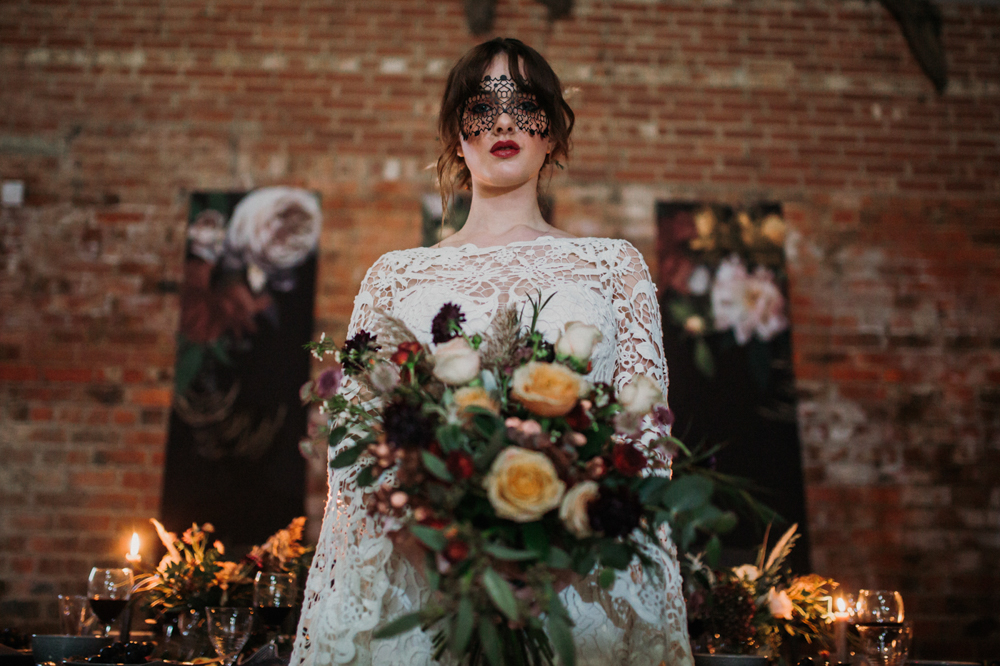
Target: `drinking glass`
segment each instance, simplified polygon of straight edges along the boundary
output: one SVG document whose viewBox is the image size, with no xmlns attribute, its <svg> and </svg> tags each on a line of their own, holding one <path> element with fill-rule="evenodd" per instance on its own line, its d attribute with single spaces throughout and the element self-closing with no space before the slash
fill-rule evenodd
<svg viewBox="0 0 1000 666">
<path fill-rule="evenodd" d="M 240 652 L 245 645 L 250 635 L 253 619 L 253 608 L 226 607 L 208 607 L 207 625 L 209 638 L 216 652 L 223 662 L 223 666 L 232 666 Z"/>
<path fill-rule="evenodd" d="M 100 568 L 96 567 L 91 570 L 88 581 L 88 596 L 91 609 L 101 622 L 103 630 L 103 636 L 107 637 L 110 633 L 112 624 L 119 615 L 125 608 L 130 598 L 133 585 L 133 574 L 130 568 Z"/>
<path fill-rule="evenodd" d="M 278 649 L 276 640 L 281 626 L 293 608 L 297 600 L 297 587 L 295 575 L 290 573 L 272 573 L 258 572 L 255 579 L 254 588 L 254 603 L 255 613 L 266 627 L 268 635 L 268 645 L 277 655 Z"/>
<path fill-rule="evenodd" d="M 860 590 L 856 606 L 855 621 L 859 632 L 861 650 L 871 663 L 877 666 L 902 666 L 905 662 L 909 647 L 910 627 L 904 624 L 904 608 L 901 596 L 897 591 L 887 590 Z"/>
<path fill-rule="evenodd" d="M 89 598 L 83 595 L 58 595 L 61 629 L 63 634 L 73 636 L 80 636 L 85 635 L 93 618 L 89 604 Z"/>
</svg>

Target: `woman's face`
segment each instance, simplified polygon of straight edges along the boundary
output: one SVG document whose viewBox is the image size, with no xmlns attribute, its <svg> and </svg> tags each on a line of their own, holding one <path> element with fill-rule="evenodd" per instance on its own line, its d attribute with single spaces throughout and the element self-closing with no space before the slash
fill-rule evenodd
<svg viewBox="0 0 1000 666">
<path fill-rule="evenodd" d="M 469 168 L 474 185 L 510 189 L 537 178 L 552 144 L 548 136 L 548 119 L 532 95 L 525 94 L 515 87 L 510 78 L 506 56 L 500 55 L 495 58 L 485 73 L 480 94 L 469 98 L 462 107 L 460 146 L 458 152 Z"/>
</svg>

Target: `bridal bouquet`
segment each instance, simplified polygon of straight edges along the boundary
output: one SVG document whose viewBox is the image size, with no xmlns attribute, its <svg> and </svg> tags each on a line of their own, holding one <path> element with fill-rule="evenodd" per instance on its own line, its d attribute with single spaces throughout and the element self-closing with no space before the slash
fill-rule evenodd
<svg viewBox="0 0 1000 666">
<path fill-rule="evenodd" d="M 531 302 L 531 324 L 525 327 L 513 306 L 500 311 L 485 334 L 468 335 L 462 328 L 465 318 L 459 307 L 446 303 L 432 321 L 433 346 L 421 344 L 403 322 L 384 314 L 379 337 L 361 330 L 339 349 L 325 337 L 310 346 L 317 357 L 333 352 L 337 362 L 304 387 L 302 397 L 320 401 L 330 416 L 329 444 L 340 447 L 330 466 L 340 469 L 359 462 L 358 487 L 368 487 L 367 511 L 381 517 L 397 548 L 421 566 L 433 593 L 421 611 L 394 619 L 374 634 L 385 638 L 420 626 L 431 633 L 438 658 L 447 650 L 460 663 L 551 665 L 557 653 L 564 666 L 575 664 L 572 623 L 556 592 L 564 585 L 592 573 L 605 589 L 637 558 L 647 576 L 660 574 L 649 552 L 661 547 L 657 528 L 667 521 L 679 539 L 692 540 L 698 527 L 720 526 L 733 518 L 710 505 L 711 483 L 697 476 L 676 480 L 649 473 L 656 464 L 637 445 L 643 424 L 665 434 L 672 419 L 656 382 L 638 374 L 618 393 L 610 385 L 586 381 L 592 350 L 602 337 L 597 327 L 571 321 L 553 345 L 536 330 L 542 297 Z M 361 389 L 354 401 L 340 392 L 346 375 Z M 679 447 L 683 444 L 664 434 L 650 446 Z"/>
</svg>

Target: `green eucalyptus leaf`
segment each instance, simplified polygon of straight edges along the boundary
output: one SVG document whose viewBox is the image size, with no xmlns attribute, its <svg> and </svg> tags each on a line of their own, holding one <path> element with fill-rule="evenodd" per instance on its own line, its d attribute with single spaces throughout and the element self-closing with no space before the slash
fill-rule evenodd
<svg viewBox="0 0 1000 666">
<path fill-rule="evenodd" d="M 492 618 L 485 616 L 480 616 L 479 627 L 479 634 L 483 652 L 486 658 L 492 666 L 505 666 L 502 653 L 502 648 L 496 627 L 493 623 Z"/>
<path fill-rule="evenodd" d="M 374 467 L 369 466 L 360 471 L 356 479 L 356 485 L 361 488 L 368 487 L 372 485 L 376 480 L 376 476 L 374 471 Z"/>
<path fill-rule="evenodd" d="M 537 559 L 539 556 L 537 552 L 511 548 L 498 544 L 488 543 L 483 546 L 484 551 L 498 559 L 504 560 L 521 561 Z"/>
<path fill-rule="evenodd" d="M 605 568 L 600 572 L 598 579 L 600 586 L 604 589 L 608 589 L 615 583 L 616 573 L 615 569 L 609 568 Z"/>
<path fill-rule="evenodd" d="M 688 475 L 673 481 L 664 493 L 663 504 L 675 513 L 690 510 L 707 503 L 711 497 L 714 486 L 711 480 L 699 475 Z"/>
<path fill-rule="evenodd" d="M 549 539 L 544 527 L 540 522 L 531 522 L 522 525 L 522 532 L 525 545 L 528 549 L 533 551 L 543 558 L 547 558 L 549 547 Z"/>
<path fill-rule="evenodd" d="M 462 655 L 468 645 L 473 632 L 475 621 L 475 616 L 473 604 L 471 598 L 466 594 L 461 597 L 457 611 L 453 630 L 450 639 L 450 649 L 453 655 L 457 658 Z"/>
<path fill-rule="evenodd" d="M 546 560 L 546 564 L 551 567 L 561 569 L 568 569 L 572 567 L 573 561 L 566 551 L 557 547 L 551 547 L 548 556 Z"/>
<path fill-rule="evenodd" d="M 509 584 L 501 575 L 489 566 L 483 573 L 481 577 L 482 583 L 490 598 L 499 610 L 511 621 L 516 621 L 518 617 L 518 610 L 517 603 Z"/>
<path fill-rule="evenodd" d="M 447 541 L 443 534 L 438 530 L 422 525 L 413 525 L 409 527 L 411 533 L 429 548 L 435 552 L 439 552 L 445 548 Z"/>
<path fill-rule="evenodd" d="M 605 566 L 617 569 L 625 569 L 629 565 L 632 555 L 629 549 L 623 543 L 612 541 L 603 543 L 600 548 L 600 557 L 601 561 Z"/>
<path fill-rule="evenodd" d="M 447 467 L 446 463 L 438 457 L 428 451 L 421 451 L 421 456 L 424 467 L 434 476 L 443 481 L 452 481 L 453 478 Z"/>
<path fill-rule="evenodd" d="M 562 666 L 575 666 L 575 647 L 570 626 L 564 616 L 554 613 L 549 613 L 547 620 L 547 625 L 548 633 L 556 653 L 559 657 Z"/>
<path fill-rule="evenodd" d="M 422 617 L 419 611 L 400 616 L 377 630 L 373 634 L 373 638 L 386 638 L 398 635 L 409 631 L 420 626 Z"/>
<path fill-rule="evenodd" d="M 346 449 L 333 458 L 330 462 L 330 467 L 336 469 L 347 467 L 355 463 L 362 454 L 367 448 L 367 444 L 358 443 L 354 446 Z"/>
<path fill-rule="evenodd" d="M 328 436 L 328 444 L 332 447 L 338 446 L 349 430 L 346 426 L 339 426 L 331 430 Z"/>
</svg>

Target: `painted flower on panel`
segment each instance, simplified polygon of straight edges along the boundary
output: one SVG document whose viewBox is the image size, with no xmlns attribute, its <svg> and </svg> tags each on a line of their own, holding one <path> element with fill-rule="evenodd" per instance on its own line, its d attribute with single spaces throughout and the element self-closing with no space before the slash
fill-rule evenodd
<svg viewBox="0 0 1000 666">
<path fill-rule="evenodd" d="M 711 293 L 715 330 L 732 330 L 738 343 L 743 346 L 756 334 L 762 341 L 767 341 L 788 328 L 788 321 L 785 315 L 785 301 L 771 271 L 759 266 L 750 274 L 738 256 L 733 255 L 721 263 L 717 271 Z"/>
</svg>

